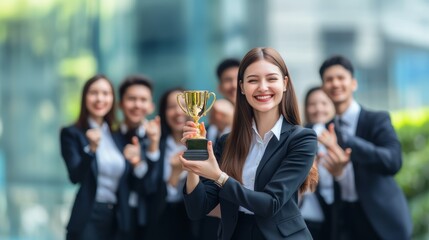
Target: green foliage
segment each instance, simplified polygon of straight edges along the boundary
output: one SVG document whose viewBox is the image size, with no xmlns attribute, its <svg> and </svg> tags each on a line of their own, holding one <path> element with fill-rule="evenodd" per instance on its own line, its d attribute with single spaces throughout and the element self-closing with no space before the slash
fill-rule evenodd
<svg viewBox="0 0 429 240">
<path fill-rule="evenodd" d="M 402 145 L 403 155 L 403 166 L 400 172 L 396 177 L 397 181 L 407 197 L 412 216 L 414 228 L 413 239 L 426 239 L 429 235 L 429 140 L 429 109 L 422 109 L 420 110 L 404 111 L 392 113 L 392 121 L 396 129 L 400 141 Z"/>
</svg>

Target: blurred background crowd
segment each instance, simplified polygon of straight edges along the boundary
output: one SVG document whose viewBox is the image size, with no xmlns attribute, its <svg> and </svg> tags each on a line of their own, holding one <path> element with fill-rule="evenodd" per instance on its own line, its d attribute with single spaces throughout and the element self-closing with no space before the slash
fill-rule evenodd
<svg viewBox="0 0 429 240">
<path fill-rule="evenodd" d="M 68 182 L 66 169 L 60 155 L 59 132 L 61 127 L 72 123 L 79 114 L 81 89 L 85 81 L 96 73 L 106 73 L 116 87 L 125 76 L 140 73 L 150 77 L 154 84 L 154 101 L 158 107 L 159 97 L 170 87 L 179 86 L 188 89 L 202 89 L 217 92 L 216 65 L 226 57 L 242 58 L 249 49 L 258 46 L 276 47 L 286 61 L 302 106 L 305 93 L 310 87 L 322 84 L 317 70 L 324 59 L 333 54 L 342 54 L 353 61 L 360 86 L 354 97 L 366 107 L 377 110 L 388 110 L 402 145 L 403 155 L 403 166 L 396 178 L 406 195 L 413 219 L 415 239 L 428 239 L 429 232 L 429 96 L 429 0 L 413 0 L 309 1 L 256 0 L 214 1 L 186 0 L 182 1 L 150 0 L 142 1 L 88 0 L 0 0 L 0 239 L 62 239 L 77 188 Z"/>
</svg>

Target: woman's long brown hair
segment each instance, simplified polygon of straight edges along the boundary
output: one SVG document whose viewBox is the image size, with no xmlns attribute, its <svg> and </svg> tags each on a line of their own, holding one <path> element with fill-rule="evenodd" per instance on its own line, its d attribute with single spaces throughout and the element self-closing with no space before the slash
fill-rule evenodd
<svg viewBox="0 0 429 240">
<path fill-rule="evenodd" d="M 249 151 L 252 137 L 252 120 L 254 116 L 252 107 L 250 106 L 245 97 L 241 92 L 241 88 L 237 87 L 236 102 L 234 114 L 234 118 L 231 132 L 228 137 L 222 154 L 221 169 L 230 176 L 242 183 L 242 173 L 245 161 Z M 283 93 L 283 97 L 279 106 L 279 111 L 284 117 L 287 122 L 293 125 L 300 125 L 301 123 L 296 96 L 288 70 L 285 63 L 278 52 L 271 48 L 254 48 L 245 55 L 240 64 L 238 73 L 237 86 L 240 86 L 240 82 L 243 81 L 244 73 L 248 66 L 257 61 L 264 60 L 276 65 L 282 73 L 283 77 L 287 76 L 287 91 Z M 305 191 L 307 188 L 314 189 L 318 179 L 317 168 L 312 167 L 309 175 L 300 188 L 300 192 Z"/>
</svg>

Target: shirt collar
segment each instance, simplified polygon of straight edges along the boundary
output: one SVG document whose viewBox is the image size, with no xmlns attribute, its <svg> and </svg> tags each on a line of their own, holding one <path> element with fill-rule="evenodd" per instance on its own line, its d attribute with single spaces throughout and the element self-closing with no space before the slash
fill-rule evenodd
<svg viewBox="0 0 429 240">
<path fill-rule="evenodd" d="M 88 118 L 88 123 L 90 128 L 99 128 L 103 130 L 106 130 L 108 128 L 108 124 L 104 121 L 103 122 L 101 125 L 101 127 L 93 118 L 89 117 Z"/>
<path fill-rule="evenodd" d="M 146 132 L 144 127 L 142 123 L 137 129 L 136 131 L 136 135 L 141 138 L 143 138 L 145 136 L 145 132 Z M 123 122 L 122 122 L 120 126 L 120 129 L 122 134 L 126 134 L 127 133 L 129 129 L 127 125 Z M 145 122 L 147 122 L 146 118 L 144 121 Z"/>
<path fill-rule="evenodd" d="M 271 130 L 265 134 L 270 133 L 275 135 L 278 141 L 280 138 L 282 126 L 283 121 L 283 117 L 281 114 L 279 118 Z M 255 134 L 259 135 L 256 125 L 256 123 L 254 119 L 252 119 L 252 128 Z M 261 137 L 263 138 L 262 135 Z"/>
<path fill-rule="evenodd" d="M 341 119 L 346 125 L 350 126 L 354 125 L 354 122 L 357 122 L 359 114 L 360 114 L 361 106 L 353 99 L 350 105 L 345 112 L 341 115 L 336 115 L 336 120 L 338 121 L 340 117 Z"/>
</svg>

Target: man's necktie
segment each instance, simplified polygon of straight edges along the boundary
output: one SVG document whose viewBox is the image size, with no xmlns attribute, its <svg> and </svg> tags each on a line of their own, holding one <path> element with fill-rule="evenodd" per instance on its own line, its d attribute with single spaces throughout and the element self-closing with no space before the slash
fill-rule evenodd
<svg viewBox="0 0 429 240">
<path fill-rule="evenodd" d="M 338 126 L 334 129 L 336 129 L 337 139 L 338 139 L 338 143 L 344 150 L 345 146 L 345 143 L 347 136 L 345 133 L 345 128 L 347 125 L 347 124 L 343 119 L 342 121 L 341 116 L 338 120 Z"/>
</svg>

